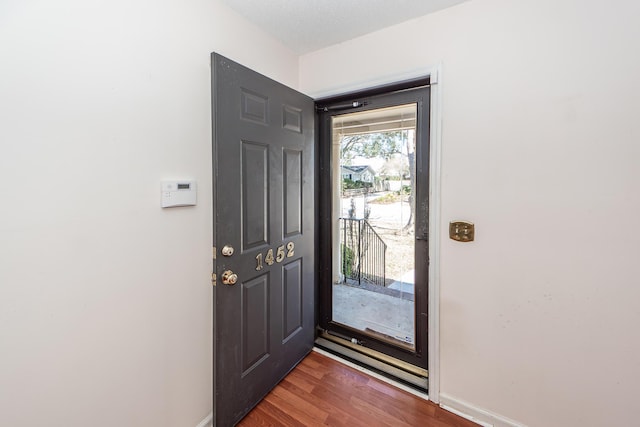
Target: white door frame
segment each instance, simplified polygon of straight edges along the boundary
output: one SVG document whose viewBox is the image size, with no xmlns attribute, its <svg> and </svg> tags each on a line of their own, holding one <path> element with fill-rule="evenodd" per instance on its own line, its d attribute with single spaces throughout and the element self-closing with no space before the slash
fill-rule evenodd
<svg viewBox="0 0 640 427">
<path fill-rule="evenodd" d="M 442 63 L 436 65 L 408 72 L 397 73 L 372 80 L 356 82 L 342 87 L 308 95 L 315 99 L 339 95 L 354 92 L 388 84 L 429 76 L 431 88 L 430 101 L 430 153 L 429 176 L 430 181 L 429 196 L 429 266 L 428 277 L 429 281 L 428 292 L 429 303 L 428 308 L 428 368 L 429 376 L 428 399 L 438 404 L 440 400 L 440 287 L 441 219 L 441 159 L 442 137 Z"/>
</svg>

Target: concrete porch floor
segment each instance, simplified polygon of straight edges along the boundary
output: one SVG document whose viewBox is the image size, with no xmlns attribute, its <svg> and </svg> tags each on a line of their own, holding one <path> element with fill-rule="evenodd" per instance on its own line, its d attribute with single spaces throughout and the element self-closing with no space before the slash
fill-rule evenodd
<svg viewBox="0 0 640 427">
<path fill-rule="evenodd" d="M 333 284 L 333 320 L 361 331 L 372 330 L 412 345 L 414 344 L 414 317 L 413 284 L 404 283 L 401 289 L 395 289 L 344 284 Z"/>
</svg>

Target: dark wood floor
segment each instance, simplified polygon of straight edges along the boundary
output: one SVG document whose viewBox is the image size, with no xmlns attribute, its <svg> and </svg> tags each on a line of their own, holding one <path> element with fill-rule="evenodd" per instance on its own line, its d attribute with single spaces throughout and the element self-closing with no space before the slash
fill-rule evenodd
<svg viewBox="0 0 640 427">
<path fill-rule="evenodd" d="M 242 427 L 259 426 L 292 426 L 299 427 L 322 426 L 367 427 L 387 426 L 394 427 L 404 426 L 437 427 L 478 427 L 476 424 L 442 409 L 436 405 L 320 354 L 312 351 L 266 398 L 237 425 Z"/>
</svg>

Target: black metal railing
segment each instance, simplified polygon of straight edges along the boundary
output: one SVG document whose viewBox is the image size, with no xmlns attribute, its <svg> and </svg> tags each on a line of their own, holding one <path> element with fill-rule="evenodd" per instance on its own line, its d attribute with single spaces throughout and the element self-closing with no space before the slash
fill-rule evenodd
<svg viewBox="0 0 640 427">
<path fill-rule="evenodd" d="M 366 219 L 344 218 L 340 218 L 342 274 L 347 279 L 355 280 L 361 285 L 363 279 L 370 283 L 381 286 L 385 286 L 385 268 L 386 244 Z"/>
</svg>

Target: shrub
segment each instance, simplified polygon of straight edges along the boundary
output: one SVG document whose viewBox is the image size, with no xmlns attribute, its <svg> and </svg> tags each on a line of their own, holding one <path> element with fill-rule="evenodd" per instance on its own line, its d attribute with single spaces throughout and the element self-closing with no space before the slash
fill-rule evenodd
<svg viewBox="0 0 640 427">
<path fill-rule="evenodd" d="M 405 195 L 410 195 L 411 193 L 411 186 L 409 185 L 402 185 L 401 189 L 400 189 L 399 193 Z"/>
<path fill-rule="evenodd" d="M 388 193 L 375 199 L 369 202 L 369 203 L 376 204 L 385 204 L 394 203 L 398 201 L 399 199 L 397 194 L 392 193 Z"/>
<path fill-rule="evenodd" d="M 342 262 L 342 271 L 345 277 L 352 277 L 353 266 L 355 257 L 354 251 L 350 248 L 343 244 L 341 244 Z"/>
<path fill-rule="evenodd" d="M 369 182 L 358 181 L 354 181 L 350 179 L 344 177 L 343 182 L 343 190 L 346 189 L 355 189 L 366 188 L 370 188 L 374 185 L 373 184 Z"/>
</svg>

